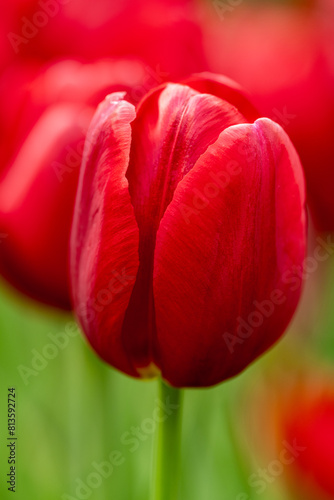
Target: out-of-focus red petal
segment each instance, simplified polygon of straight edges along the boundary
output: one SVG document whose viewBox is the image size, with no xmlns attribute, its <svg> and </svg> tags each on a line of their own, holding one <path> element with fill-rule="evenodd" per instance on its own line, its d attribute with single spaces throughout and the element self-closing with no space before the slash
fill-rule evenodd
<svg viewBox="0 0 334 500">
<path fill-rule="evenodd" d="M 70 309 L 70 294 L 68 286 L 68 258 L 69 236 L 85 135 L 97 104 L 108 94 L 114 91 L 127 91 L 127 100 L 138 101 L 138 94 L 148 88 L 147 71 L 143 64 L 132 60 L 107 59 L 84 64 L 74 60 L 65 60 L 39 67 L 36 62 L 17 63 L 6 69 L 0 80 L 0 182 L 5 184 L 1 187 L 0 212 L 0 233 L 9 235 L 1 240 L 0 251 L 0 271 L 17 289 L 43 302 L 66 309 Z"/>
<path fill-rule="evenodd" d="M 156 316 L 158 351 L 163 376 L 175 386 L 210 386 L 238 373 L 276 341 L 290 320 L 299 299 L 301 284 L 294 267 L 302 264 L 305 252 L 304 185 L 300 161 L 285 132 L 276 124 L 267 119 L 261 119 L 250 125 L 236 125 L 224 131 L 179 184 L 161 222 L 157 235 L 153 280 Z M 267 313 L 253 314 L 260 309 L 257 304 L 267 305 Z M 244 337 L 240 336 L 238 318 L 242 320 Z M 279 302 L 277 294 L 282 302 L 271 307 L 264 301 Z"/>
<path fill-rule="evenodd" d="M 247 121 L 252 122 L 261 117 L 259 113 L 251 102 L 250 97 L 242 87 L 233 80 L 223 75 L 214 74 L 209 72 L 205 72 L 193 75 L 184 81 L 183 83 L 189 86 L 199 92 L 206 93 L 216 96 L 228 102 L 233 105 L 246 117 Z"/>
<path fill-rule="evenodd" d="M 1 273 L 20 290 L 43 302 L 66 309 L 71 309 L 68 278 L 68 244 L 77 182 L 85 131 L 88 126 L 93 110 L 82 112 L 82 107 L 74 104 L 59 104 L 50 107 L 38 120 L 13 162 L 3 175 L 0 186 L 0 232 L 6 235 L 0 246 L 0 263 Z"/>
<path fill-rule="evenodd" d="M 45 12 L 48 25 L 41 29 L 37 27 L 39 21 L 34 21 L 38 13 L 44 13 L 42 6 L 43 0 L 30 0 L 25 7 L 15 12 L 17 23 L 11 25 L 10 18 L 5 24 L 6 32 L 11 31 L 17 34 L 27 31 L 33 35 L 27 39 L 6 40 L 9 50 L 4 53 L 24 59 L 32 58 L 45 61 L 62 57 L 78 57 L 88 62 L 104 57 L 138 57 L 150 66 L 149 70 L 155 80 L 155 84 L 160 84 L 167 79 L 182 78 L 193 72 L 208 69 L 202 43 L 202 31 L 195 19 L 191 2 L 174 2 L 145 0 L 141 1 L 121 0 L 114 1 L 96 0 L 92 4 L 91 0 L 45 1 L 52 13 L 48 16 Z M 0 64 L 2 52 L 0 47 Z"/>
<path fill-rule="evenodd" d="M 135 281 L 139 263 L 138 256 L 139 233 L 128 189 L 128 182 L 125 175 L 128 167 L 131 138 L 131 123 L 135 117 L 135 107 L 124 100 L 124 93 L 115 93 L 108 96 L 98 108 L 87 135 L 82 167 L 80 175 L 71 242 L 71 276 L 75 311 L 91 344 L 101 357 L 124 372 L 134 376 L 138 376 L 126 354 L 122 341 L 122 324 Z"/>
<path fill-rule="evenodd" d="M 334 457 L 334 401 L 326 396 L 319 397 L 319 400 L 304 402 L 297 397 L 293 402 L 293 407 L 287 417 L 285 436 L 291 443 L 296 442 L 303 445 L 304 449 L 296 458 L 293 472 L 295 476 L 296 485 L 304 494 L 311 491 L 314 494 L 305 498 L 318 498 L 324 500 L 329 499 L 334 497 L 334 483 L 333 479 Z M 304 488 L 303 483 L 306 483 L 307 492 Z M 313 392 L 319 391 L 319 388 Z"/>
<path fill-rule="evenodd" d="M 76 60 L 66 59 L 43 67 L 38 76 L 32 83 L 30 87 L 30 100 L 34 106 L 44 106 L 59 101 L 84 103 L 95 106 L 104 99 L 106 95 L 114 92 L 125 91 L 129 93 L 131 102 L 138 100 L 136 92 L 131 100 L 131 92 L 139 89 L 143 90 L 145 84 L 147 91 L 150 87 L 147 83 L 147 68 L 139 61 L 128 59 L 112 59 L 108 58 L 84 64 Z"/>
<path fill-rule="evenodd" d="M 152 280 L 155 239 L 160 220 L 172 198 L 177 184 L 193 167 L 198 159 L 205 151 L 210 144 L 214 143 L 223 129 L 232 125 L 246 122 L 245 118 L 230 104 L 214 96 L 200 94 L 185 85 L 169 84 L 152 92 L 140 105 L 137 111 L 137 117 L 132 125 L 133 133 L 130 160 L 127 176 L 129 183 L 129 189 L 140 233 L 140 242 L 139 247 L 140 265 L 138 275 L 124 323 L 124 340 L 133 358 L 143 366 L 147 366 L 155 359 L 154 340 L 156 336 L 155 327 Z"/>
</svg>

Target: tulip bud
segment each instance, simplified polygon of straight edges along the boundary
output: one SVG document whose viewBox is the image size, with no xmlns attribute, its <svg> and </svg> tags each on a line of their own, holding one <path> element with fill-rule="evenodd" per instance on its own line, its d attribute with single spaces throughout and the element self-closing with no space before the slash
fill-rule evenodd
<svg viewBox="0 0 334 500">
<path fill-rule="evenodd" d="M 88 132 L 78 188 L 71 239 L 71 277 L 75 310 L 88 340 L 101 357 L 116 368 L 135 377 L 149 377 L 159 373 L 172 385 L 179 387 L 214 385 L 240 372 L 279 338 L 289 323 L 299 299 L 302 284 L 291 279 L 294 267 L 302 265 L 305 253 L 305 236 L 304 183 L 300 161 L 289 139 L 280 126 L 268 119 L 254 119 L 254 111 L 237 85 L 224 78 L 208 74 L 191 79 L 188 84 L 165 84 L 148 93 L 136 108 L 128 102 L 124 93 L 112 93 L 100 104 Z"/>
</svg>

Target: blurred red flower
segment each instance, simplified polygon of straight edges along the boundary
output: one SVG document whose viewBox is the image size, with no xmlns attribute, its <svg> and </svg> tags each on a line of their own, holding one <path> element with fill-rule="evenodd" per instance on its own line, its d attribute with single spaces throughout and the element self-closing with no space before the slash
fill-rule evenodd
<svg viewBox="0 0 334 500">
<path fill-rule="evenodd" d="M 256 427 L 247 430 L 258 440 L 251 443 L 253 447 L 262 448 L 266 456 L 264 463 L 267 463 L 269 457 L 279 456 L 282 449 L 287 446 L 295 450 L 294 458 L 285 463 L 284 474 L 281 479 L 289 492 L 289 498 L 300 498 L 307 500 L 331 500 L 334 496 L 334 395 L 333 374 L 320 371 L 318 364 L 312 367 L 309 362 L 307 366 L 301 366 L 295 372 L 292 365 L 288 371 L 285 365 L 281 371 L 268 372 L 262 390 L 258 391 L 253 400 L 248 402 L 252 416 L 248 416 L 250 421 L 256 422 Z M 295 365 L 293 358 L 289 361 Z"/>
<path fill-rule="evenodd" d="M 105 57 L 124 57 L 133 56 L 141 58 L 155 70 L 167 73 L 170 79 L 186 76 L 190 72 L 206 69 L 201 40 L 201 31 L 196 23 L 191 0 L 141 0 L 134 2 L 130 0 L 96 0 L 92 2 L 88 0 L 15 0 L 16 16 L 12 21 L 11 28 L 6 34 L 8 45 L 11 49 L 12 55 L 21 58 L 31 58 L 45 61 L 56 57 L 70 57 L 81 58 L 85 61 Z"/>
<path fill-rule="evenodd" d="M 328 380 L 329 384 L 321 393 L 312 394 L 312 384 L 308 388 L 308 393 L 303 393 L 296 394 L 291 404 L 290 410 L 286 416 L 285 426 L 286 438 L 290 442 L 296 441 L 303 444 L 304 451 L 297 456 L 294 466 L 294 486 L 303 492 L 303 498 L 326 500 L 334 499 L 334 479 L 333 475 L 334 465 L 334 388 Z"/>
<path fill-rule="evenodd" d="M 80 176 L 71 243 L 71 274 L 75 310 L 88 340 L 101 357 L 120 370 L 135 377 L 147 377 L 159 373 L 174 386 L 210 386 L 236 374 L 268 348 L 281 336 L 292 316 L 300 296 L 300 285 L 292 286 L 288 276 L 293 267 L 302 264 L 305 252 L 305 224 L 303 175 L 298 157 L 289 139 L 280 126 L 268 119 L 258 119 L 239 87 L 225 78 L 207 74 L 189 79 L 188 85 L 165 84 L 148 93 L 137 107 L 132 106 L 122 92 L 111 94 L 99 107 L 90 127 Z"/>
<path fill-rule="evenodd" d="M 203 24 L 205 32 L 205 44 L 210 66 L 213 71 L 222 72 L 237 80 L 252 94 L 253 100 L 263 116 L 268 116 L 283 126 L 299 152 L 306 175 L 308 198 L 318 229 L 334 231 L 334 199 L 333 194 L 334 182 L 333 153 L 334 113 L 334 15 L 333 2 L 329 1 L 312 1 L 306 6 L 298 8 L 287 5 L 248 6 L 240 5 L 225 13 L 223 20 L 213 8 Z"/>
<path fill-rule="evenodd" d="M 152 84 L 151 77 L 140 63 L 126 61 L 100 61 L 85 65 L 73 60 L 65 60 L 38 71 L 32 66 L 11 68 L 1 80 L 1 85 L 7 92 L 1 92 L 0 103 L 1 115 L 0 128 L 2 140 L 0 146 L 2 157 L 0 168 L 0 232 L 3 236 L 0 246 L 0 272 L 17 288 L 40 301 L 67 309 L 71 308 L 68 281 L 68 243 L 74 203 L 85 135 L 97 103 L 109 92 L 119 89 L 128 91 L 130 100 L 135 102 Z"/>
</svg>

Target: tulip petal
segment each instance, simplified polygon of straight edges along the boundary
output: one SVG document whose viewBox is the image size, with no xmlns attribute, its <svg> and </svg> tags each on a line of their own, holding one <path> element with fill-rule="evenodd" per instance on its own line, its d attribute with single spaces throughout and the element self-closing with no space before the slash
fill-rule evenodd
<svg viewBox="0 0 334 500">
<path fill-rule="evenodd" d="M 128 189 L 128 182 L 125 176 L 128 167 L 131 139 L 131 123 L 135 117 L 135 107 L 124 100 L 124 93 L 115 93 L 108 96 L 98 108 L 87 135 L 76 203 L 71 242 L 72 267 L 71 265 L 73 295 L 76 313 L 91 344 L 103 359 L 124 372 L 134 376 L 138 376 L 127 356 L 122 341 L 122 324 L 135 281 L 139 263 L 138 256 L 139 233 Z"/>
<path fill-rule="evenodd" d="M 152 284 L 155 237 L 161 218 L 172 197 L 177 184 L 193 167 L 200 156 L 204 153 L 208 146 L 216 141 L 221 131 L 230 125 L 246 122 L 245 118 L 230 104 L 216 97 L 204 94 L 200 94 L 186 86 L 167 84 L 150 93 L 138 108 L 136 118 L 132 125 L 133 135 L 129 167 L 127 173 L 131 198 L 140 233 L 139 253 L 140 265 L 136 282 L 125 318 L 123 332 L 123 340 L 127 350 L 136 365 L 141 368 L 148 366 L 155 361 L 154 337 L 156 337 L 154 304 Z"/>
<path fill-rule="evenodd" d="M 153 92 L 142 102 L 137 111 L 137 117 L 133 124 L 133 138 L 129 168 L 127 174 L 132 201 L 134 205 L 139 226 L 147 225 L 151 227 L 154 220 L 154 231 L 158 226 L 161 218 L 172 197 L 177 184 L 194 165 L 201 154 L 205 152 L 209 145 L 214 143 L 222 131 L 229 126 L 247 122 L 243 115 L 233 106 L 217 97 L 206 94 L 200 94 L 186 86 L 174 84 L 169 84 Z"/>
<path fill-rule="evenodd" d="M 261 119 L 250 125 L 237 125 L 225 130 L 179 184 L 161 222 L 157 235 L 153 279 L 157 332 L 157 347 L 160 368 L 165 379 L 175 386 L 210 386 L 238 373 L 276 341 L 289 322 L 298 302 L 302 281 L 295 275 L 295 267 L 302 264 L 305 253 L 304 183 L 299 159 L 289 139 L 281 127 L 267 119 Z"/>
<path fill-rule="evenodd" d="M 88 126 L 93 110 L 86 109 L 86 113 L 81 112 L 83 107 L 71 104 L 57 104 L 47 108 L 35 125 L 10 166 L 6 171 L 0 183 L 0 232 L 9 235 L 0 246 L 0 273 L 17 288 L 37 300 L 65 309 L 71 309 L 71 304 L 68 279 L 68 244 L 81 156 L 80 146 L 84 143 L 84 131 Z"/>
<path fill-rule="evenodd" d="M 261 117 L 258 112 L 250 101 L 250 98 L 241 86 L 231 79 L 223 75 L 214 74 L 207 72 L 193 75 L 183 82 L 185 84 L 199 92 L 213 95 L 227 101 L 236 107 L 247 119 L 247 121 L 252 122 Z"/>
</svg>

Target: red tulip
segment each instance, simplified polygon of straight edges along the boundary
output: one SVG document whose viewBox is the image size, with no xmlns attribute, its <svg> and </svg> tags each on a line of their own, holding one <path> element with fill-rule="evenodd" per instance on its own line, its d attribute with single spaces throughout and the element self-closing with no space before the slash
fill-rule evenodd
<svg viewBox="0 0 334 500">
<path fill-rule="evenodd" d="M 0 124 L 4 141 L 1 145 L 2 159 L 6 158 L 8 164 L 1 164 L 0 174 L 0 232 L 3 237 L 0 243 L 0 272 L 20 290 L 42 302 L 67 309 L 71 308 L 68 281 L 68 244 L 79 171 L 85 135 L 96 105 L 106 93 L 118 88 L 129 90 L 129 99 L 136 100 L 137 93 L 142 92 L 147 82 L 145 70 L 139 63 L 124 61 L 102 61 L 89 65 L 83 65 L 75 61 L 62 61 L 43 70 L 29 82 L 28 74 L 22 69 L 9 71 L 2 81 L 3 86 L 7 91 L 1 94 L 0 103 L 3 120 Z"/>
<path fill-rule="evenodd" d="M 3 2 L 1 11 L 0 22 L 0 32 L 2 40 L 0 46 L 0 70 L 2 71 L 6 66 L 8 64 L 16 58 L 16 55 L 8 37 L 12 31 L 18 31 L 21 18 L 21 16 L 26 9 L 36 0 L 12 0 L 7 2 Z"/>
<path fill-rule="evenodd" d="M 319 371 L 319 367 L 310 370 L 309 363 L 306 371 L 304 367 L 300 372 L 295 372 L 294 377 L 288 376 L 284 365 L 284 373 L 279 372 L 272 377 L 269 373 L 270 383 L 265 384 L 263 392 L 259 394 L 254 409 L 253 421 L 258 423 L 257 429 L 249 429 L 254 435 L 258 434 L 258 438 L 267 449 L 266 454 L 272 457 L 273 453 L 278 457 L 286 442 L 297 451 L 287 465 L 285 461 L 285 475 L 286 485 L 293 493 L 291 498 L 302 498 L 306 500 L 331 500 L 334 496 L 334 397 L 333 374 Z"/>
<path fill-rule="evenodd" d="M 261 113 L 280 123 L 284 127 L 300 155 L 306 178 L 308 198 L 318 230 L 334 231 L 334 205 L 333 188 L 334 184 L 333 153 L 334 107 L 334 40 L 333 31 L 334 17 L 333 2 L 312 1 L 315 6 L 307 8 L 294 8 L 290 6 L 244 7 L 240 5 L 231 12 L 226 12 L 222 21 L 212 8 L 212 18 L 205 25 L 206 30 L 205 41 L 210 67 L 213 71 L 222 72 L 234 78 L 250 91 L 257 106 Z"/>
<path fill-rule="evenodd" d="M 101 357 L 116 368 L 134 377 L 148 377 L 161 372 L 163 378 L 175 386 L 210 386 L 238 373 L 276 341 L 284 331 L 296 307 L 300 293 L 300 286 L 290 282 L 293 266 L 302 264 L 305 250 L 305 224 L 303 179 L 299 159 L 285 132 L 269 119 L 258 119 L 253 124 L 254 112 L 237 86 L 222 78 L 207 75 L 191 80 L 190 86 L 202 89 L 198 91 L 187 85 L 165 84 L 148 93 L 136 108 L 128 102 L 123 92 L 111 94 L 99 107 L 89 129 L 80 177 L 71 240 L 71 277 L 75 310 L 88 340 Z M 208 92 L 216 87 L 216 96 Z M 232 102 L 223 99 L 226 94 Z"/>
<path fill-rule="evenodd" d="M 334 480 L 333 476 L 334 464 L 334 394 L 333 389 L 330 394 L 323 393 L 316 396 L 310 394 L 304 395 L 303 399 L 299 393 L 292 403 L 285 423 L 286 429 L 286 439 L 290 442 L 296 441 L 303 444 L 304 450 L 297 456 L 294 464 L 293 477 L 295 486 L 302 491 L 304 490 L 303 498 L 325 500 L 334 498 Z"/>
<path fill-rule="evenodd" d="M 186 0 L 138 0 L 134 3 L 130 0 L 115 1 L 97 0 L 93 2 L 89 0 L 27 0 L 24 8 L 19 9 L 16 22 L 8 35 L 8 45 L 17 57 L 47 60 L 57 57 L 78 57 L 88 60 L 104 57 L 139 57 L 152 67 L 154 71 L 166 73 L 173 78 L 185 77 L 189 72 L 206 69 L 201 40 L 201 32 L 195 21 L 190 2 Z"/>
</svg>

